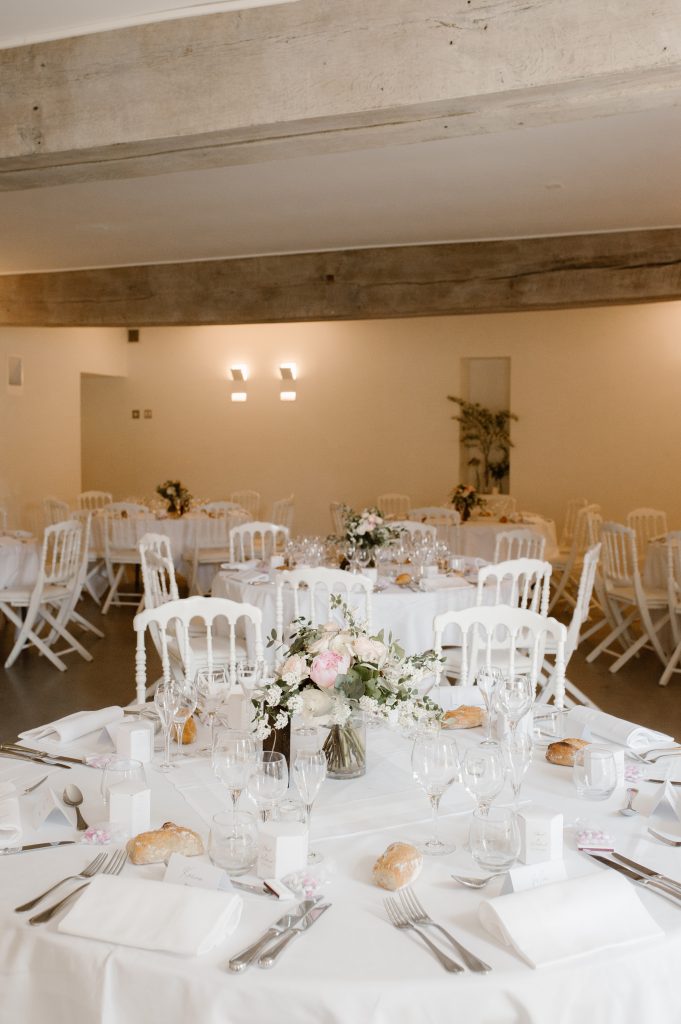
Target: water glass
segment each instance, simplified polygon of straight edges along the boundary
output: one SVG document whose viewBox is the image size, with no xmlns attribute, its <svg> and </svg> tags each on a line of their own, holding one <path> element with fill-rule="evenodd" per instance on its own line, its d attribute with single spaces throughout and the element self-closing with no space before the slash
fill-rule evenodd
<svg viewBox="0 0 681 1024">
<path fill-rule="evenodd" d="M 306 822 L 309 836 L 311 829 L 311 817 L 312 807 L 323 782 L 327 776 L 327 763 L 325 754 L 321 750 L 313 751 L 300 750 L 296 755 L 293 765 L 293 779 L 306 811 Z M 315 851 L 309 851 L 308 856 L 308 863 L 317 863 L 322 859 L 322 855 Z"/>
<path fill-rule="evenodd" d="M 255 801 L 262 821 L 267 821 L 273 807 L 284 795 L 288 787 L 288 769 L 286 759 L 283 754 L 275 751 L 265 751 L 255 760 L 255 764 L 248 781 L 248 791 Z"/>
<path fill-rule="evenodd" d="M 576 752 L 574 759 L 573 778 L 578 797 L 592 801 L 600 801 L 607 800 L 615 791 L 617 784 L 617 768 L 614 753 L 610 748 L 594 745 L 589 745 Z"/>
<path fill-rule="evenodd" d="M 178 749 L 181 748 L 184 729 L 188 720 L 193 714 L 196 709 L 198 701 L 198 691 L 196 679 L 190 680 L 186 679 L 182 682 L 178 683 L 179 695 L 175 706 L 175 710 L 173 718 Z"/>
<path fill-rule="evenodd" d="M 503 676 L 496 688 L 495 697 L 498 709 L 508 722 L 512 732 L 516 730 L 519 720 L 525 716 L 532 706 L 534 698 L 534 689 L 529 677 L 525 675 L 514 675 L 512 676 Z"/>
<path fill-rule="evenodd" d="M 264 676 L 264 663 L 262 660 L 254 663 L 243 661 L 237 663 L 237 680 L 241 687 L 242 691 L 249 700 L 255 691 L 260 685 Z"/>
<path fill-rule="evenodd" d="M 520 791 L 522 783 L 531 763 L 533 747 L 532 736 L 525 732 L 518 731 L 515 733 L 511 733 L 503 747 L 506 762 L 513 792 L 515 809 L 517 810 Z"/>
<path fill-rule="evenodd" d="M 203 721 L 208 720 L 210 731 L 210 746 L 213 746 L 215 716 L 218 710 L 227 700 L 230 690 L 230 683 L 224 666 L 213 670 L 201 669 L 196 673 L 196 691 Z"/>
<path fill-rule="evenodd" d="M 164 758 L 159 767 L 159 771 L 167 771 L 171 769 L 170 752 L 171 735 L 176 713 L 180 705 L 181 693 L 179 684 L 173 679 L 163 679 L 157 684 L 154 696 L 154 702 L 164 734 Z"/>
<path fill-rule="evenodd" d="M 111 757 L 104 765 L 101 781 L 101 794 L 108 811 L 109 801 L 109 791 L 112 786 L 122 783 L 146 784 L 146 778 L 142 762 L 132 759 L 120 757 Z"/>
<path fill-rule="evenodd" d="M 466 750 L 461 763 L 461 774 L 463 785 L 469 793 L 477 802 L 479 814 L 483 816 L 488 813 L 491 803 L 504 786 L 505 772 L 501 746 L 491 741 L 487 744 L 480 744 L 474 747 L 470 747 Z"/>
<path fill-rule="evenodd" d="M 214 816 L 211 825 L 208 850 L 211 861 L 217 866 L 224 869 L 228 875 L 236 876 L 247 873 L 254 866 L 257 856 L 257 827 L 254 815 L 248 812 L 225 811 Z"/>
<path fill-rule="evenodd" d="M 433 830 L 433 836 L 419 846 L 420 851 L 432 855 L 441 855 L 453 852 L 455 848 L 454 844 L 444 842 L 439 835 L 439 806 L 442 796 L 452 783 L 459 778 L 460 767 L 458 749 L 453 734 L 443 731 L 425 731 L 416 736 L 412 751 L 412 770 L 414 779 L 422 786 L 431 803 Z"/>
<path fill-rule="evenodd" d="M 481 868 L 491 872 L 508 870 L 513 864 L 520 853 L 520 836 L 515 813 L 508 808 L 492 808 L 484 815 L 479 809 L 473 812 L 470 830 L 470 849 L 472 857 Z"/>
<path fill-rule="evenodd" d="M 241 793 L 247 784 L 256 762 L 256 753 L 255 742 L 251 734 L 232 729 L 219 729 L 216 733 L 211 755 L 213 772 L 229 791 L 232 799 L 233 811 L 236 812 Z"/>
</svg>

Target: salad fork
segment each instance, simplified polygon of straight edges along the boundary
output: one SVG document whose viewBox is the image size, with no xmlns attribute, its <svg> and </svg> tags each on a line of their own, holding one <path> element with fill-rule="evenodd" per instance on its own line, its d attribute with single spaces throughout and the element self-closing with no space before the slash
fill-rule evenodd
<svg viewBox="0 0 681 1024">
<path fill-rule="evenodd" d="M 107 855 L 102 851 L 84 868 L 82 872 L 72 876 L 67 876 L 56 883 L 47 890 L 28 902 L 14 908 L 15 912 L 24 912 L 32 909 L 43 899 L 64 883 L 71 880 L 82 880 L 91 877 L 99 871 L 103 865 Z"/>
<path fill-rule="evenodd" d="M 418 925 L 432 926 L 438 929 L 451 943 L 466 965 L 471 971 L 483 973 L 489 972 L 492 968 L 468 950 L 443 927 L 438 923 L 429 917 L 423 906 L 412 889 L 408 887 L 399 891 L 399 896 L 402 907 L 407 917 L 413 924 Z"/>
<path fill-rule="evenodd" d="M 89 880 L 82 885 L 75 889 L 60 901 L 41 913 L 29 919 L 29 924 L 34 925 L 48 922 L 57 913 L 72 900 L 79 893 L 89 884 Z M 98 871 L 94 874 L 112 875 L 116 875 L 120 874 L 127 861 L 127 853 L 123 850 L 119 850 L 111 854 L 106 864 Z"/>
<path fill-rule="evenodd" d="M 389 919 L 392 925 L 399 929 L 407 929 L 415 931 L 437 958 L 443 967 L 451 973 L 460 973 L 464 971 L 463 967 L 455 961 L 444 954 L 423 932 L 407 919 L 394 897 L 386 897 L 384 902 Z"/>
</svg>

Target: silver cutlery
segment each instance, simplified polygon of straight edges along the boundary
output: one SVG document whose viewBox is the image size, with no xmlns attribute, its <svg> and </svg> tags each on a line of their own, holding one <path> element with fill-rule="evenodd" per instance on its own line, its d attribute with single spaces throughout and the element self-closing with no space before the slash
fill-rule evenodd
<svg viewBox="0 0 681 1024">
<path fill-rule="evenodd" d="M 28 753 L 21 753 L 14 751 L 3 749 L 0 752 L 0 757 L 12 758 L 33 763 L 57 767 L 70 770 L 72 765 L 63 763 L 50 757 L 38 756 Z"/>
<path fill-rule="evenodd" d="M 644 865 L 639 864 L 623 855 L 613 851 L 611 855 L 615 860 L 648 877 L 660 880 L 671 888 L 677 889 L 681 898 L 681 883 Z"/>
<path fill-rule="evenodd" d="M 681 786 L 681 780 L 676 780 L 657 778 L 643 778 L 638 781 L 647 782 L 659 784 L 663 784 L 666 782 L 673 786 Z"/>
<path fill-rule="evenodd" d="M 284 915 L 269 928 L 253 943 L 239 953 L 229 961 L 229 969 L 237 973 L 245 969 L 261 952 L 270 942 L 279 937 L 308 913 L 319 901 L 320 897 L 303 901 L 291 912 Z"/>
<path fill-rule="evenodd" d="M 73 807 L 76 812 L 76 827 L 77 831 L 86 831 L 89 826 L 83 817 L 80 810 L 80 806 L 83 802 L 84 798 L 82 791 L 76 786 L 72 784 L 68 784 L 65 788 L 62 795 L 63 802 L 68 806 Z"/>
<path fill-rule="evenodd" d="M 62 840 L 64 841 L 46 842 L 26 845 L 15 847 L 8 847 L 0 850 L 0 856 L 4 856 L 37 850 L 58 847 L 68 845 L 75 845 L 76 840 Z"/>
<path fill-rule="evenodd" d="M 610 868 L 617 871 L 636 883 L 673 903 L 677 907 L 681 906 L 681 894 L 677 891 L 669 887 L 664 883 L 656 879 L 647 878 L 627 867 L 610 859 L 594 853 L 588 853 L 589 856 Z"/>
<path fill-rule="evenodd" d="M 46 923 L 71 901 L 85 888 L 90 884 L 89 880 L 77 888 L 56 904 L 37 915 L 28 919 L 29 924 L 34 925 Z M 116 875 L 120 874 L 127 861 L 127 852 L 120 850 L 111 855 L 108 862 L 98 871 L 94 874 L 111 875 Z"/>
<path fill-rule="evenodd" d="M 48 777 L 49 776 L 45 776 L 25 789 L 18 796 L 24 796 L 29 794 L 36 790 L 44 782 L 45 782 Z"/>
<path fill-rule="evenodd" d="M 311 927 L 330 907 L 330 902 L 313 907 L 305 916 L 291 926 L 281 940 L 260 956 L 258 960 L 258 967 L 269 969 L 274 965 L 281 954 L 294 938 Z"/>
<path fill-rule="evenodd" d="M 267 883 L 263 882 L 261 885 L 245 883 L 232 878 L 230 881 L 232 886 L 237 889 L 251 894 L 278 899 L 278 894 L 272 889 L 267 886 Z"/>
<path fill-rule="evenodd" d="M 650 827 L 648 827 L 647 832 L 660 842 L 672 847 L 681 847 L 681 840 L 675 840 L 668 836 L 663 835 Z"/>
<path fill-rule="evenodd" d="M 648 764 L 655 764 L 660 759 L 667 756 L 677 756 L 681 755 L 681 746 L 666 748 L 653 748 L 649 751 L 641 752 L 630 750 L 626 754 L 635 760 Z"/>
<path fill-rule="evenodd" d="M 483 973 L 489 972 L 492 968 L 468 950 L 442 926 L 431 918 L 429 916 L 413 890 L 408 887 L 399 891 L 398 896 L 403 910 L 410 921 L 416 925 L 422 925 L 435 927 L 445 936 L 460 956 L 464 963 L 471 971 Z"/>
<path fill-rule="evenodd" d="M 634 800 L 640 791 L 635 788 L 627 788 L 626 793 L 626 803 L 624 807 L 619 809 L 619 813 L 624 816 L 633 816 L 639 813 L 635 810 L 632 805 Z"/>
<path fill-rule="evenodd" d="M 14 908 L 15 912 L 24 912 L 32 909 L 44 898 L 52 893 L 61 885 L 71 880 L 82 880 L 93 876 L 99 869 L 103 865 L 107 855 L 103 852 L 95 857 L 80 873 L 72 876 L 67 876 L 56 883 L 47 890 L 28 902 Z"/>
<path fill-rule="evenodd" d="M 446 970 L 451 973 L 461 973 L 465 970 L 461 965 L 446 955 L 416 926 L 410 922 L 402 912 L 396 900 L 392 897 L 385 897 L 384 904 L 391 924 L 398 929 L 413 930 L 423 941 Z"/>
<path fill-rule="evenodd" d="M 0 746 L 0 751 L 4 751 L 16 753 L 26 753 L 44 758 L 56 759 L 71 764 L 87 765 L 87 761 L 82 758 L 77 758 L 61 754 L 51 754 L 50 752 L 41 750 L 34 748 L 22 746 L 18 744 L 5 744 Z"/>
<path fill-rule="evenodd" d="M 488 882 L 507 873 L 506 871 L 492 873 L 482 878 L 477 878 L 469 876 L 462 876 L 451 874 L 453 880 L 466 887 L 474 889 L 480 889 L 486 886 Z"/>
</svg>

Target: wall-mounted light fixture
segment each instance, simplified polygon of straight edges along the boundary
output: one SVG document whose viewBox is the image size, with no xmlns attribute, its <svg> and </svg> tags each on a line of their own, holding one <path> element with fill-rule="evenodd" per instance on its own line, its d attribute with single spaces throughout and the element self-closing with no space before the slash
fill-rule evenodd
<svg viewBox="0 0 681 1024">
<path fill-rule="evenodd" d="M 297 378 L 297 365 L 293 363 L 280 364 L 279 368 L 280 376 L 282 381 L 295 381 Z"/>
<path fill-rule="evenodd" d="M 232 382 L 242 389 L 233 389 L 231 395 L 232 402 L 245 402 L 247 399 L 247 392 L 243 390 L 243 386 L 248 379 L 248 367 L 242 363 L 231 367 L 229 372 Z"/>
<path fill-rule="evenodd" d="M 296 401 L 297 395 L 296 391 L 280 391 L 280 400 L 289 402 Z"/>
<path fill-rule="evenodd" d="M 292 386 L 297 378 L 297 365 L 294 363 L 285 363 L 279 365 L 279 372 L 283 387 L 280 393 L 280 400 L 288 402 L 296 401 L 297 395 L 296 389 Z"/>
</svg>

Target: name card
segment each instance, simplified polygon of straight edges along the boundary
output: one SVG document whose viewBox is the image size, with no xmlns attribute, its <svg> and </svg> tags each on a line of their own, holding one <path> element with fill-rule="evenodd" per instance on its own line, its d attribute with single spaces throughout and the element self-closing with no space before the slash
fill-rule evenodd
<svg viewBox="0 0 681 1024">
<path fill-rule="evenodd" d="M 530 805 L 519 812 L 518 817 L 521 844 L 519 860 L 526 865 L 532 865 L 546 861 L 561 861 L 563 854 L 563 815 L 537 805 Z"/>
<path fill-rule="evenodd" d="M 652 805 L 648 816 L 666 824 L 678 824 L 681 820 L 681 793 L 667 780 L 655 793 L 652 800 Z"/>
<path fill-rule="evenodd" d="M 305 825 L 299 822 L 269 821 L 262 825 L 259 832 L 258 841 L 257 876 L 266 880 L 281 878 L 289 874 L 300 870 L 306 866 L 308 850 L 308 833 Z"/>
<path fill-rule="evenodd" d="M 525 891 L 556 882 L 565 880 L 567 876 L 565 865 L 561 859 L 554 861 L 549 861 L 512 868 L 508 873 L 501 890 L 502 894 Z"/>
<path fill-rule="evenodd" d="M 214 890 L 232 891 L 233 887 L 225 871 L 207 862 L 199 860 L 195 857 L 190 858 L 178 853 L 173 853 L 169 859 L 163 881 L 185 886 Z"/>
<path fill-rule="evenodd" d="M 32 828 L 36 830 L 49 819 L 56 823 L 60 819 L 70 826 L 75 828 L 75 810 L 68 808 L 57 794 L 47 786 L 35 800 L 30 812 L 30 823 Z"/>
</svg>

